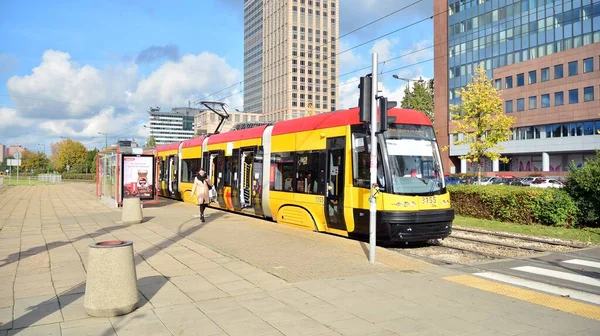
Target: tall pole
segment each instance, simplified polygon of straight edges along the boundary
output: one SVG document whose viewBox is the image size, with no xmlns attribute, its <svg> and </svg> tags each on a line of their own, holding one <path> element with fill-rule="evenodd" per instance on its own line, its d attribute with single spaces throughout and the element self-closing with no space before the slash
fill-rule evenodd
<svg viewBox="0 0 600 336">
<path fill-rule="evenodd" d="M 411 108 L 410 101 L 410 84 L 411 80 L 406 78 L 399 77 L 399 76 L 395 74 L 394 73 L 393 78 L 400 80 L 403 80 L 407 82 L 408 86 L 407 87 L 407 93 L 408 91 L 407 100 L 409 110 Z"/>
<path fill-rule="evenodd" d="M 411 108 L 410 99 L 410 79 L 407 80 L 408 86 L 408 95 L 407 100 L 409 110 Z"/>
<path fill-rule="evenodd" d="M 108 147 L 107 134 L 106 132 L 98 132 L 98 134 L 105 135 L 105 150 Z"/>
<path fill-rule="evenodd" d="M 45 152 L 46 145 L 44 144 L 38 144 L 38 146 L 42 146 L 43 148 L 44 157 L 46 155 Z M 46 164 L 47 171 L 48 173 L 48 165 Z"/>
<path fill-rule="evenodd" d="M 370 175 L 371 195 L 369 199 L 370 205 L 370 228 L 369 263 L 375 264 L 376 234 L 376 210 L 375 187 L 377 180 L 377 142 L 376 133 L 378 129 L 378 125 L 377 118 L 378 116 L 377 101 L 376 97 L 378 92 L 378 54 L 373 52 L 372 59 L 372 76 L 371 105 L 371 135 L 371 156 Z"/>
</svg>

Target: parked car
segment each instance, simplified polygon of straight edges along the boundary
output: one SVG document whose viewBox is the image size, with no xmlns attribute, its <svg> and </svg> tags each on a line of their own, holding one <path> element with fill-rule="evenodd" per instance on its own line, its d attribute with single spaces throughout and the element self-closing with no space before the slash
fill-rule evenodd
<svg viewBox="0 0 600 336">
<path fill-rule="evenodd" d="M 549 179 L 541 178 L 531 182 L 530 186 L 532 187 L 539 188 L 563 188 L 564 184 L 561 182 L 555 179 Z"/>
<path fill-rule="evenodd" d="M 532 182 L 542 179 L 542 177 L 527 177 L 523 179 L 522 178 L 521 184 L 524 186 L 530 186 Z"/>
<path fill-rule="evenodd" d="M 517 186 L 523 186 L 522 182 L 523 180 L 523 178 L 513 178 L 512 180 L 511 178 L 508 184 L 510 185 Z"/>
<path fill-rule="evenodd" d="M 507 178 L 504 178 L 498 177 L 494 179 L 491 184 L 496 185 L 508 185 L 511 179 Z"/>
<path fill-rule="evenodd" d="M 473 184 L 478 185 L 490 185 L 494 183 L 494 181 L 501 179 L 497 177 L 482 177 L 480 183 L 478 183 L 476 179 L 473 183 Z"/>
<path fill-rule="evenodd" d="M 445 179 L 446 186 L 447 185 L 452 185 L 459 184 L 463 184 L 463 181 L 459 178 L 455 176 L 447 176 Z"/>
</svg>

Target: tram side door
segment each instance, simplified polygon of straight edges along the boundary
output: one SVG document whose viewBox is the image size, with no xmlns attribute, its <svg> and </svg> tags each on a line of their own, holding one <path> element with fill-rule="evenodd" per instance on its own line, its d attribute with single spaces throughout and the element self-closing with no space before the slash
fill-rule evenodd
<svg viewBox="0 0 600 336">
<path fill-rule="evenodd" d="M 178 196 L 179 192 L 178 187 L 178 166 L 179 164 L 177 155 L 173 156 L 170 156 L 169 159 L 169 180 L 168 178 L 169 188 L 170 194 L 173 196 Z"/>
<path fill-rule="evenodd" d="M 253 173 L 254 151 L 242 151 L 240 163 L 241 177 L 240 186 L 241 192 L 239 196 L 242 209 L 252 207 L 252 201 L 253 179 Z"/>
<path fill-rule="evenodd" d="M 326 175 L 325 206 L 325 215 L 328 227 L 341 230 L 346 230 L 346 224 L 344 218 L 344 187 L 345 143 L 345 137 L 327 138 L 326 150 L 325 171 Z"/>
</svg>

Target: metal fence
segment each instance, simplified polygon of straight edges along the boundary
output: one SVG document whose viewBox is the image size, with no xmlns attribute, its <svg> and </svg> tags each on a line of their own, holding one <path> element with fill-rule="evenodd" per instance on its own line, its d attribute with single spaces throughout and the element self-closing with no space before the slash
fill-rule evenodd
<svg viewBox="0 0 600 336">
<path fill-rule="evenodd" d="M 62 181 L 62 176 L 59 174 L 39 174 L 38 177 L 38 181 L 42 182 L 53 183 L 61 183 Z"/>
</svg>

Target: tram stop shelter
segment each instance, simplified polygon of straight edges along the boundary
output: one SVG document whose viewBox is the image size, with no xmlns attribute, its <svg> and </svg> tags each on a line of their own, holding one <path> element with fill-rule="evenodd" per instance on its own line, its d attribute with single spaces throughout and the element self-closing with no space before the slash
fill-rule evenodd
<svg viewBox="0 0 600 336">
<path fill-rule="evenodd" d="M 141 204 L 154 204 L 158 203 L 157 181 L 157 165 L 154 148 L 133 147 L 129 146 L 113 145 L 99 152 L 97 156 L 96 173 L 96 196 L 100 196 L 101 200 L 106 204 L 112 207 L 119 208 L 123 203 L 123 199 L 129 197 L 139 197 Z"/>
</svg>

